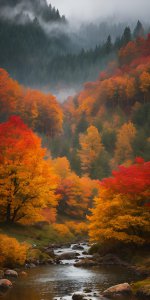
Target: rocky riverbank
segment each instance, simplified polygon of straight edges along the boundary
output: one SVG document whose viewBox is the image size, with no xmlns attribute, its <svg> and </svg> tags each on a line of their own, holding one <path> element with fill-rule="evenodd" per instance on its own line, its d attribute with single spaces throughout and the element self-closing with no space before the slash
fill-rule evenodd
<svg viewBox="0 0 150 300">
<path fill-rule="evenodd" d="M 7 292 L 15 283 L 15 281 L 22 277 L 27 277 L 28 275 L 29 269 L 35 268 L 39 266 L 58 265 L 72 265 L 76 268 L 99 268 L 102 266 L 117 266 L 125 268 L 132 270 L 140 276 L 147 279 L 138 283 L 132 283 L 131 286 L 128 282 L 113 286 L 107 289 L 102 291 L 101 295 L 97 294 L 93 289 L 89 288 L 85 288 L 81 291 L 73 291 L 71 298 L 63 298 L 62 299 L 82 300 L 83 299 L 85 300 L 106 299 L 110 298 L 115 299 L 123 296 L 127 297 L 135 295 L 139 299 L 143 299 L 145 300 L 150 299 L 150 281 L 148 278 L 149 275 L 148 270 L 140 269 L 122 260 L 118 257 L 112 254 L 102 255 L 104 256 L 98 255 L 100 254 L 89 255 L 89 251 L 90 245 L 86 242 L 75 244 L 67 244 L 61 245 L 51 244 L 46 247 L 40 248 L 40 249 L 33 245 L 29 252 L 28 258 L 23 269 L 4 269 L 0 270 L 0 293 L 3 294 Z M 58 300 L 61 298 L 54 298 Z"/>
</svg>

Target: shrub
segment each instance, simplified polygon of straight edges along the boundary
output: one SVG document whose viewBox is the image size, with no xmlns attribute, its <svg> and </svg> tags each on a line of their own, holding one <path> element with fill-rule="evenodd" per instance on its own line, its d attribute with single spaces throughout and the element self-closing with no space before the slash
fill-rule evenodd
<svg viewBox="0 0 150 300">
<path fill-rule="evenodd" d="M 10 266 L 23 265 L 25 262 L 27 254 L 28 246 L 27 244 L 23 243 L 22 244 L 18 242 L 15 238 L 8 237 L 7 235 L 1 234 L 0 235 L 0 265 L 3 266 Z"/>
</svg>

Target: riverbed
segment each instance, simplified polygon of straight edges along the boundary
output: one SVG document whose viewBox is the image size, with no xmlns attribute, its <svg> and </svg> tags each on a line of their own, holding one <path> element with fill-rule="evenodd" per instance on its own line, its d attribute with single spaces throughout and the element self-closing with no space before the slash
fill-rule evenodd
<svg viewBox="0 0 150 300">
<path fill-rule="evenodd" d="M 96 300 L 101 299 L 105 300 L 106 298 L 102 297 L 102 292 L 107 288 L 113 285 L 126 282 L 130 283 L 139 279 L 139 277 L 132 272 L 132 271 L 120 266 L 102 266 L 86 268 L 78 268 L 73 266 L 74 260 L 63 261 L 62 264 L 56 265 L 42 266 L 27 270 L 27 277 L 22 278 L 20 277 L 13 281 L 13 288 L 5 295 L 0 297 L 0 299 L 9 300 L 61 300 L 59 299 L 68 300 L 72 300 L 72 294 L 76 292 L 82 292 L 86 289 L 90 290 L 86 297 L 86 299 Z M 56 254 L 71 251 L 73 250 L 69 248 L 67 249 L 60 249 L 54 250 Z M 122 300 L 133 300 L 133 297 L 126 297 Z M 87 250 L 87 246 L 85 245 L 83 250 Z M 76 251 L 81 255 L 83 256 L 81 251 Z"/>
</svg>

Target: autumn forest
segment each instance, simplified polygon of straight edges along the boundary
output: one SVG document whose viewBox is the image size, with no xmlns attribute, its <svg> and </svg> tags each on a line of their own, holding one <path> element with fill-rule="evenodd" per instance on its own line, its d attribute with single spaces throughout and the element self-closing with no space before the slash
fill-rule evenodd
<svg viewBox="0 0 150 300">
<path fill-rule="evenodd" d="M 150 231 L 150 139 L 149 131 L 150 115 L 150 30 L 139 21 L 133 29 L 126 25 L 119 37 L 111 38 L 111 32 L 104 42 L 92 49 L 88 50 L 88 45 L 80 51 L 64 50 L 58 51 L 64 37 L 64 32 L 57 36 L 57 41 L 51 40 L 45 34 L 45 41 L 52 59 L 49 63 L 51 70 L 49 78 L 53 83 L 44 81 L 48 74 L 43 68 L 42 53 L 42 44 L 37 48 L 38 43 L 44 34 L 40 28 L 41 24 L 45 22 L 50 26 L 55 22 L 63 27 L 67 26 L 68 22 L 65 16 L 61 16 L 58 10 L 41 1 L 44 8 L 37 7 L 36 18 L 33 22 L 24 16 L 23 23 L 21 12 L 17 14 L 14 27 L 11 19 L 0 17 L 0 36 L 2 40 L 6 33 L 7 39 L 0 46 L 0 230 L 0 292 L 5 279 L 1 274 L 7 269 L 23 268 L 37 265 L 37 261 L 44 265 L 53 260 L 55 266 L 60 261 L 53 250 L 49 251 L 53 244 L 60 248 L 67 244 L 78 244 L 77 249 L 82 248 L 81 243 L 85 242 L 89 244 L 88 254 L 94 258 L 83 258 L 81 265 L 88 267 L 101 265 L 103 257 L 110 256 L 111 264 L 125 266 L 117 261 L 125 261 L 140 277 L 136 281 L 144 280 L 142 286 L 136 283 L 131 286 L 132 290 L 127 299 L 131 299 L 131 292 L 137 297 L 146 297 L 141 299 L 149 299 L 150 287 L 149 281 L 150 263 L 149 259 Z M 35 44 L 32 53 L 28 54 L 27 45 L 24 41 L 24 55 L 18 52 L 22 49 L 13 42 L 11 50 L 16 48 L 16 56 L 10 56 L 9 48 L 5 51 L 9 42 L 8 36 L 15 33 L 19 43 L 23 45 L 23 30 L 27 38 L 26 26 L 30 27 L 35 40 Z M 54 91 L 62 85 L 61 75 L 65 86 L 73 81 L 83 83 L 73 96 L 68 96 L 62 104 Z M 75 293 L 71 298 L 76 300 L 97 298 L 86 298 L 83 294 Z M 31 84 L 27 84 L 30 61 L 32 70 Z M 7 299 L 17 300 L 22 298 L 10 293 Z M 51 91 L 45 89 L 45 84 L 53 87 Z M 112 294 L 105 292 L 106 299 L 111 298 Z M 41 299 L 31 294 L 30 300 Z M 53 42 L 56 55 L 51 52 Z M 23 75 L 20 80 L 18 79 L 22 68 Z M 74 43 L 68 41 L 65 35 L 65 43 Z M 90 77 L 86 71 L 91 70 Z M 45 296 L 44 300 L 57 298 L 49 298 Z M 32 6 L 32 14 L 36 6 Z M 25 64 L 22 60 L 25 54 Z M 20 56 L 22 61 L 19 66 Z M 37 81 L 42 81 L 38 86 Z M 2 0 L 2 9 L 4 4 Z"/>
</svg>

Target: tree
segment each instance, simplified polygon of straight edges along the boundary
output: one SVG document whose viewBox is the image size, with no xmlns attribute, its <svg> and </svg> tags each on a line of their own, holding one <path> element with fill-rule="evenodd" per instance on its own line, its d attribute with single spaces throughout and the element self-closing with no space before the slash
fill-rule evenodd
<svg viewBox="0 0 150 300">
<path fill-rule="evenodd" d="M 111 36 L 109 35 L 106 42 L 105 47 L 107 55 L 108 54 L 112 51 L 112 43 Z"/>
<path fill-rule="evenodd" d="M 22 89 L 20 85 L 15 81 L 10 78 L 8 73 L 3 69 L 0 69 L 0 119 L 3 121 L 11 115 L 16 109 L 18 100 L 22 100 Z"/>
<path fill-rule="evenodd" d="M 90 175 L 92 165 L 103 151 L 104 149 L 104 147 L 101 141 L 101 137 L 96 127 L 92 126 L 90 126 L 85 134 L 81 134 L 79 138 L 80 144 L 81 149 L 78 151 L 81 163 L 81 167 L 84 174 L 89 175 Z"/>
<path fill-rule="evenodd" d="M 115 153 L 115 162 L 117 162 L 117 164 L 131 162 L 133 158 L 133 154 L 132 143 L 136 135 L 136 129 L 132 123 L 130 121 L 129 123 L 125 123 L 119 130 L 117 136 L 116 146 Z"/>
<path fill-rule="evenodd" d="M 147 99 L 147 101 L 149 100 L 150 86 L 150 73 L 145 71 L 141 74 L 140 79 L 140 88 L 144 95 L 144 101 L 145 103 Z"/>
<path fill-rule="evenodd" d="M 0 219 L 9 222 L 31 222 L 42 219 L 41 210 L 46 207 L 56 207 L 58 200 L 55 194 L 55 191 L 58 183 L 58 179 L 53 170 L 50 159 L 46 159 L 46 149 L 41 148 L 41 139 L 28 128 L 19 117 L 15 116 L 10 118 L 8 122 L 0 124 Z"/>
<path fill-rule="evenodd" d="M 64 179 L 68 177 L 70 175 L 71 171 L 70 164 L 67 158 L 65 157 L 59 157 L 53 160 L 53 166 L 57 175 L 62 179 Z"/>
<path fill-rule="evenodd" d="M 138 19 L 138 21 L 133 33 L 134 38 L 136 39 L 140 37 L 143 37 L 144 35 L 144 29 L 142 24 Z"/>
<path fill-rule="evenodd" d="M 49 136 L 54 136 L 58 133 L 60 133 L 62 128 L 63 114 L 59 104 L 54 96 L 50 94 L 45 94 L 37 90 L 33 90 L 24 88 L 16 81 L 10 78 L 8 73 L 4 70 L 0 68 L 0 121 L 5 121 L 9 116 L 14 115 L 20 115 L 23 120 L 33 129 L 41 133 L 43 133 Z"/>
<path fill-rule="evenodd" d="M 92 205 L 94 196 L 97 194 L 98 186 L 98 182 L 87 177 L 83 177 L 81 178 L 74 173 L 72 171 L 68 177 L 60 179 L 59 185 L 57 191 L 58 196 L 59 194 L 60 200 L 58 210 L 59 213 L 67 215 L 67 216 L 79 219 L 85 219 L 86 214 L 88 213 L 88 209 L 93 206 Z"/>
<path fill-rule="evenodd" d="M 118 244 L 131 244 L 135 245 L 148 244 L 150 243 L 149 237 L 150 231 L 150 211 L 146 204 L 150 196 L 149 185 L 150 187 L 150 162 L 145 163 L 143 159 L 137 157 L 135 164 L 129 167 L 125 167 L 121 166 L 117 171 L 113 172 L 112 177 L 106 179 L 101 182 L 98 197 L 95 198 L 95 206 L 92 210 L 92 215 L 88 218 L 90 221 L 89 232 L 91 240 L 99 243 L 103 246 L 108 243 L 112 248 Z"/>
<path fill-rule="evenodd" d="M 126 27 L 122 36 L 122 37 L 121 41 L 123 46 L 127 45 L 131 40 L 132 36 L 131 37 L 131 32 L 130 27 Z"/>
</svg>

